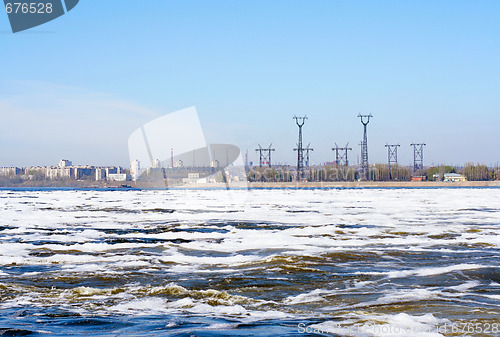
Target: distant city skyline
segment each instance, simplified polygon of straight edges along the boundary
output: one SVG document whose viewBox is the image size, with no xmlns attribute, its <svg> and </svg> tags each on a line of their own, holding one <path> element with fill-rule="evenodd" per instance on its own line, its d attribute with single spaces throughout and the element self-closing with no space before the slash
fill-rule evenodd
<svg viewBox="0 0 500 337">
<path fill-rule="evenodd" d="M 127 139 L 134 130 L 155 118 L 185 108 L 196 106 L 207 142 L 237 145 L 254 163 L 258 162 L 257 146 L 274 144 L 273 163 L 296 164 L 297 127 L 291 117 L 305 115 L 309 117 L 304 127 L 304 145 L 312 144 L 311 164 L 331 162 L 335 157 L 332 147 L 350 145 L 349 161 L 357 163 L 363 131 L 357 114 L 374 114 L 368 129 L 369 163 L 386 163 L 388 144 L 399 143 L 398 160 L 401 165 L 412 165 L 413 151 L 409 144 L 425 142 L 424 165 L 475 162 L 494 165 L 500 161 L 499 107 L 500 71 L 500 3 L 493 1 L 475 2 L 399 2 L 395 1 L 325 2 L 276 1 L 230 2 L 153 2 L 127 1 L 119 4 L 80 2 L 78 8 L 58 19 L 26 32 L 11 34 L 7 15 L 0 15 L 1 62 L 4 66 L 0 80 L 0 166 L 52 165 L 62 158 L 70 158 L 77 164 L 129 166 Z"/>
</svg>

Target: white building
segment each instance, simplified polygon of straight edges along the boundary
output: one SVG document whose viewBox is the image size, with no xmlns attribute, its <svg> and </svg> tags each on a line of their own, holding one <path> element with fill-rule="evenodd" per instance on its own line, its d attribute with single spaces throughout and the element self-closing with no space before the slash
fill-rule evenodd
<svg viewBox="0 0 500 337">
<path fill-rule="evenodd" d="M 183 178 L 182 180 L 184 184 L 204 183 L 207 183 L 209 179 L 205 178 L 200 178 L 200 174 L 198 173 L 188 173 L 188 178 Z"/>
<path fill-rule="evenodd" d="M 110 174 L 118 174 L 122 173 L 120 167 L 97 167 L 99 168 L 95 168 L 96 181 L 97 180 L 107 180 Z"/>
<path fill-rule="evenodd" d="M 73 166 L 72 162 L 68 160 L 63 159 L 58 163 L 57 167 L 59 168 L 63 168 Z"/>
<path fill-rule="evenodd" d="M 156 159 L 152 161 L 151 166 L 152 169 L 160 169 L 161 167 L 161 163 L 159 159 Z"/>
<path fill-rule="evenodd" d="M 68 179 L 72 178 L 72 172 L 73 174 L 72 168 L 68 167 L 62 167 L 58 165 L 58 167 L 56 168 L 47 168 L 45 173 L 45 177 L 51 180 L 60 179 Z"/>
<path fill-rule="evenodd" d="M 98 181 L 102 180 L 106 180 L 107 176 L 106 174 L 106 170 L 102 168 L 96 168 L 96 172 L 95 180 Z"/>
<path fill-rule="evenodd" d="M 446 173 L 445 175 L 444 173 L 443 181 L 448 182 L 467 181 L 467 178 L 464 176 L 460 174 L 454 173 Z"/>
<path fill-rule="evenodd" d="M 120 173 L 117 173 L 113 174 L 109 174 L 107 179 L 109 180 L 107 181 L 115 181 L 122 182 L 126 181 L 131 180 L 132 177 L 129 175 Z"/>
<path fill-rule="evenodd" d="M 130 163 L 130 173 L 134 181 L 136 181 L 140 173 L 140 164 L 139 160 L 136 159 Z"/>
<path fill-rule="evenodd" d="M 13 176 L 18 175 L 22 173 L 22 171 L 20 168 L 14 167 L 1 167 L 0 170 L 0 176 Z"/>
<path fill-rule="evenodd" d="M 182 168 L 183 166 L 183 161 L 181 160 L 176 160 L 175 162 L 174 160 L 173 167 L 176 168 Z"/>
</svg>

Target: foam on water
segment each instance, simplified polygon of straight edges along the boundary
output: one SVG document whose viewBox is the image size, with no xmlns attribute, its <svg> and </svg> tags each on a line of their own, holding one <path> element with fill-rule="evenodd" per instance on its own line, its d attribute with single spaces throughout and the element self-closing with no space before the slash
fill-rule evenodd
<svg viewBox="0 0 500 337">
<path fill-rule="evenodd" d="M 419 336 L 441 336 L 441 332 L 428 329 L 447 322 L 495 322 L 500 315 L 500 277 L 498 273 L 500 251 L 498 189 L 365 189 L 361 190 L 306 190 L 200 191 L 0 191 L 0 306 L 4 313 L 0 318 L 8 326 L 48 331 L 64 336 L 54 325 L 36 322 L 54 322 L 51 317 L 87 322 L 106 325 L 110 335 L 126 334 L 131 325 L 139 327 L 132 333 L 141 337 L 150 329 L 168 333 L 172 328 L 180 334 L 207 331 L 253 329 L 272 326 L 275 335 L 297 333 L 297 324 L 303 322 L 314 328 L 362 327 L 348 336 L 416 336 L 411 328 L 420 331 Z M 270 330 L 249 330 L 252 334 L 266 336 Z M 151 326 L 156 317 L 168 322 L 160 326 Z M 394 328 L 384 332 L 383 327 Z"/>
</svg>

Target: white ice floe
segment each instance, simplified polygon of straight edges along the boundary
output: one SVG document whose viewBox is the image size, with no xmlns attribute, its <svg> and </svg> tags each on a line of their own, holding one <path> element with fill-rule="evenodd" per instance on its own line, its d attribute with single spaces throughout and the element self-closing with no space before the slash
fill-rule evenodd
<svg viewBox="0 0 500 337">
<path fill-rule="evenodd" d="M 187 191 L 92 191 L 10 192 L 0 189 L 0 276 L 3 282 L 25 282 L 24 278 L 74 280 L 106 276 L 118 278 L 139 275 L 142 281 L 156 272 L 180 284 L 193 278 L 235 276 L 270 277 L 284 284 L 298 272 L 308 276 L 321 275 L 321 280 L 337 282 L 337 276 L 345 272 L 351 277 L 347 283 L 331 285 L 322 281 L 318 289 L 300 294 L 275 292 L 272 305 L 265 307 L 271 302 L 237 298 L 235 289 L 232 295 L 203 293 L 172 285 L 154 287 L 128 286 L 116 293 L 89 287 L 50 295 L 45 293 L 47 287 L 10 289 L 15 297 L 2 302 L 2 307 L 23 306 L 68 305 L 69 310 L 88 310 L 67 302 L 81 297 L 89 300 L 109 299 L 110 307 L 95 305 L 105 312 L 128 314 L 184 313 L 188 315 L 237 316 L 239 321 L 287 318 L 296 308 L 315 307 L 307 315 L 324 315 L 326 304 L 338 311 L 362 310 L 423 301 L 445 301 L 465 295 L 474 295 L 471 305 L 492 307 L 499 299 L 497 282 L 471 279 L 483 269 L 497 268 L 495 261 L 471 258 L 454 261 L 454 254 L 480 256 L 484 250 L 500 248 L 498 189 L 367 189 L 335 190 L 318 190 Z M 400 313 L 392 315 L 368 315 L 341 320 L 346 325 L 361 323 L 381 328 L 387 325 L 402 328 L 428 328 L 443 321 L 432 315 Z M 404 265 L 405 253 L 424 256 L 427 252 L 448 258 L 441 260 L 428 260 L 423 264 Z M 429 287 L 422 283 L 445 276 L 449 282 Z M 422 331 L 418 336 L 439 336 L 439 331 Z M 375 267 L 358 269 L 356 265 L 366 263 L 369 258 Z M 379 332 L 364 332 L 370 336 L 380 336 Z M 351 292 L 357 296 L 344 300 Z M 335 321 L 317 325 L 327 327 Z M 286 267 L 296 267 L 288 273 Z"/>
<path fill-rule="evenodd" d="M 141 315 L 151 315 L 162 314 L 170 312 L 166 306 L 167 300 L 162 298 L 143 298 L 141 299 L 136 299 L 128 302 L 122 303 L 117 304 L 108 308 L 109 311 L 122 314 Z"/>
<path fill-rule="evenodd" d="M 379 298 L 376 302 L 376 304 L 391 304 L 396 303 L 415 302 L 428 299 L 437 299 L 441 293 L 440 291 L 424 289 L 404 289 L 406 290 L 393 291 Z"/>
<path fill-rule="evenodd" d="M 463 292 L 476 287 L 480 285 L 480 282 L 478 281 L 471 281 L 455 286 L 451 286 L 446 289 L 448 289 L 453 290 L 459 292 Z"/>
<path fill-rule="evenodd" d="M 330 295 L 334 293 L 334 292 L 328 290 L 322 289 L 317 289 L 307 293 L 301 294 L 294 296 L 290 296 L 284 299 L 283 303 L 291 305 L 298 304 L 315 302 L 324 301 L 325 299 L 324 295 Z"/>
<path fill-rule="evenodd" d="M 235 329 L 237 328 L 239 324 L 237 323 L 217 323 L 209 325 L 206 329 L 209 330 L 220 330 L 218 331 L 224 330 Z"/>
<path fill-rule="evenodd" d="M 412 276 L 433 276 L 441 274 L 444 274 L 457 271 L 467 270 L 471 270 L 484 268 L 488 268 L 490 266 L 486 266 L 475 264 L 459 264 L 455 265 L 440 267 L 430 267 L 411 270 L 395 271 L 388 272 L 387 276 L 391 278 L 396 278 Z"/>
</svg>

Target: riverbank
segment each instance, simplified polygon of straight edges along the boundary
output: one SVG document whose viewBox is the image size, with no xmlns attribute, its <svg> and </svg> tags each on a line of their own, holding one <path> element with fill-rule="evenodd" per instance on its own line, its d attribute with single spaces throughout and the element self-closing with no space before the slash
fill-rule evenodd
<svg viewBox="0 0 500 337">
<path fill-rule="evenodd" d="M 21 181 L 5 180 L 0 180 L 0 188 L 6 189 L 13 188 L 48 188 L 46 189 L 55 188 L 53 189 L 62 188 L 89 189 L 116 188 L 131 187 L 135 184 L 129 181 L 123 182 L 109 182 L 105 181 L 77 180 L 30 180 Z"/>
<path fill-rule="evenodd" d="M 229 184 L 230 188 L 270 189 L 281 189 L 322 188 L 435 188 L 460 187 L 464 188 L 469 187 L 500 187 L 500 181 L 475 181 L 453 182 L 422 181 L 416 182 L 386 182 L 360 181 L 358 182 L 272 182 L 234 183 Z M 180 186 L 177 188 L 195 189 L 226 188 L 226 185 L 222 183 L 209 183 L 205 184 L 191 184 Z"/>
<path fill-rule="evenodd" d="M 225 189 L 229 187 L 231 189 L 303 189 L 326 188 L 430 188 L 471 188 L 494 187 L 500 187 L 500 181 L 475 181 L 453 182 L 422 181 L 418 182 L 386 181 L 382 182 L 366 181 L 361 181 L 357 182 L 254 182 L 250 183 L 240 182 L 234 182 L 227 185 L 223 183 L 198 183 L 167 186 L 173 189 Z M 49 188 L 104 189 L 108 188 L 113 189 L 120 188 L 157 189 L 168 188 L 165 186 L 142 186 L 133 182 L 126 182 L 126 184 L 117 182 L 110 183 L 90 181 L 66 182 L 41 181 L 37 182 L 32 181 L 24 184 L 16 184 L 0 186 L 0 188 L 6 189 L 13 188 Z"/>
</svg>

